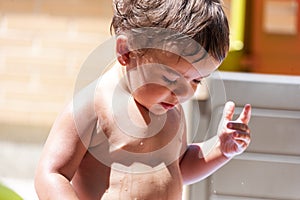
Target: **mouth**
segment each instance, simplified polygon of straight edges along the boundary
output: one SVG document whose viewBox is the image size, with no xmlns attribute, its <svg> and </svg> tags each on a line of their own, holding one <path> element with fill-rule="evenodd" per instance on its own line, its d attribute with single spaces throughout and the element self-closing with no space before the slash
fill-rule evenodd
<svg viewBox="0 0 300 200">
<path fill-rule="evenodd" d="M 166 102 L 161 102 L 160 104 L 164 109 L 168 110 L 173 109 L 175 105 L 174 104 L 164 103 Z"/>
</svg>

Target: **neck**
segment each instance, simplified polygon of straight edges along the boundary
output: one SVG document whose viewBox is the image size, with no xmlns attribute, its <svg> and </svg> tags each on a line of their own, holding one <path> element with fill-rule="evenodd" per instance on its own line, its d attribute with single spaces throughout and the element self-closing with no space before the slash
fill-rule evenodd
<svg viewBox="0 0 300 200">
<path fill-rule="evenodd" d="M 145 107 L 135 100 L 134 101 L 134 102 L 139 112 L 147 125 L 149 125 L 151 121 L 150 114 L 151 114 L 149 110 Z"/>
<path fill-rule="evenodd" d="M 117 62 L 116 63 L 114 66 L 115 69 L 117 70 L 120 83 L 120 86 L 126 91 L 131 94 L 132 94 L 129 83 L 128 79 L 128 75 L 126 71 L 126 67 L 121 65 Z"/>
</svg>

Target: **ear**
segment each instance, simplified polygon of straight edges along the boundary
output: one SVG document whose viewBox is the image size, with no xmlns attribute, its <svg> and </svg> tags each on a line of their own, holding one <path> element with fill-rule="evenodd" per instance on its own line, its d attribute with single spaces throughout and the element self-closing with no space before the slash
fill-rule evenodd
<svg viewBox="0 0 300 200">
<path fill-rule="evenodd" d="M 128 43 L 128 39 L 127 37 L 123 35 L 118 35 L 116 41 L 116 47 L 117 59 L 121 65 L 126 66 L 128 63 L 129 65 L 129 52 Z"/>
</svg>

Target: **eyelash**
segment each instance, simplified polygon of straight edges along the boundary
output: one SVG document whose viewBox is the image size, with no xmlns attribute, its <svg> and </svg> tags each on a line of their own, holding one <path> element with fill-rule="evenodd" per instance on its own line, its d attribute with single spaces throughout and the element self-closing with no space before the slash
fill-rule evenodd
<svg viewBox="0 0 300 200">
<path fill-rule="evenodd" d="M 200 84 L 201 85 L 202 84 L 202 80 L 194 80 L 192 81 L 196 84 Z"/>
<path fill-rule="evenodd" d="M 175 84 L 177 83 L 177 80 L 173 80 L 175 81 L 169 79 L 165 76 L 162 76 L 162 79 L 169 84 L 172 84 L 170 85 Z M 193 80 L 194 83 L 198 85 L 198 84 L 201 85 L 202 84 L 202 80 L 195 80 L 197 79 Z"/>
<path fill-rule="evenodd" d="M 173 80 L 175 81 L 169 79 L 165 76 L 162 76 L 162 79 L 169 84 L 172 84 L 170 85 L 175 84 L 177 83 L 177 80 Z"/>
</svg>

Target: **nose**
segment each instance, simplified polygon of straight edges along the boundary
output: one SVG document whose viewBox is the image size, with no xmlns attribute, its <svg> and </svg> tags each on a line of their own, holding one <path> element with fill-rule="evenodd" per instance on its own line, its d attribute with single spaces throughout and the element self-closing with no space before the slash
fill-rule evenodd
<svg viewBox="0 0 300 200">
<path fill-rule="evenodd" d="M 187 81 L 180 81 L 177 85 L 176 83 L 176 87 L 173 89 L 172 94 L 175 95 L 179 102 L 181 103 L 189 99 L 193 96 L 194 92 L 194 88 L 189 84 L 188 83 Z"/>
</svg>

